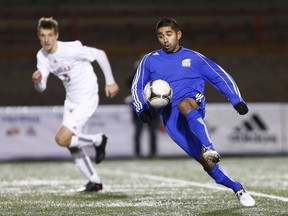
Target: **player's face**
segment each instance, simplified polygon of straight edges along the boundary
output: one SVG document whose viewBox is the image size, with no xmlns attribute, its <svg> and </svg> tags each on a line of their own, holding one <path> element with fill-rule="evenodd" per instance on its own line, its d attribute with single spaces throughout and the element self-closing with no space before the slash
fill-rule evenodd
<svg viewBox="0 0 288 216">
<path fill-rule="evenodd" d="M 157 34 L 158 40 L 161 44 L 165 52 L 170 53 L 178 51 L 180 47 L 179 45 L 179 41 L 182 35 L 181 31 L 175 32 L 170 26 L 166 26 L 158 29 L 157 30 Z"/>
<path fill-rule="evenodd" d="M 57 48 L 57 45 L 58 33 L 55 32 L 54 29 L 46 29 L 40 28 L 38 35 L 40 42 L 41 45 L 43 49 L 50 53 L 52 53 L 56 52 Z"/>
</svg>

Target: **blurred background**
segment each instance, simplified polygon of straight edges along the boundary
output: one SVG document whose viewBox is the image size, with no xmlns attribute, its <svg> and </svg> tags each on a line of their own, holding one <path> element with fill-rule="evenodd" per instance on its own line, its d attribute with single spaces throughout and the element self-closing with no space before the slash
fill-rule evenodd
<svg viewBox="0 0 288 216">
<path fill-rule="evenodd" d="M 0 0 L 0 48 L 0 89 L 1 95 L 0 106 L 53 105 L 63 105 L 64 93 L 61 82 L 54 77 L 50 76 L 47 90 L 41 95 L 34 90 L 31 79 L 32 72 L 36 71 L 36 54 L 40 47 L 36 32 L 37 21 L 41 17 L 53 17 L 60 22 L 60 41 L 81 40 L 83 44 L 96 47 L 105 50 L 109 58 L 116 79 L 121 89 L 119 96 L 112 100 L 107 100 L 104 94 L 104 79 L 101 71 L 97 70 L 98 65 L 95 63 L 100 86 L 100 104 L 122 104 L 125 98 L 130 92 L 126 79 L 133 69 L 133 65 L 139 56 L 143 54 L 159 48 L 155 33 L 155 25 L 158 20 L 164 17 L 172 17 L 178 20 L 183 34 L 182 45 L 200 52 L 215 61 L 222 67 L 231 74 L 238 84 L 242 94 L 247 102 L 288 102 L 287 92 L 288 78 L 287 72 L 288 64 L 288 1 L 282 0 L 245 0 L 241 1 L 221 0 L 204 0 L 200 1 L 186 0 L 171 1 L 151 0 L 140 1 L 130 0 L 108 0 L 104 1 L 96 0 L 48 0 Z M 227 100 L 207 84 L 206 95 L 208 102 L 222 102 Z"/>
<path fill-rule="evenodd" d="M 133 158 L 135 141 L 133 137 L 134 130 L 130 106 L 124 103 L 125 98 L 131 93 L 127 80 L 134 68 L 134 63 L 141 55 L 160 48 L 155 33 L 155 25 L 162 17 L 171 17 L 177 20 L 183 33 L 181 41 L 183 46 L 200 52 L 217 63 L 233 76 L 239 87 L 243 97 L 249 106 L 250 112 L 244 116 L 239 116 L 224 97 L 208 84 L 206 88 L 207 110 L 207 127 L 219 153 L 233 155 L 246 154 L 288 154 L 288 96 L 287 92 L 288 80 L 287 70 L 288 66 L 288 0 L 244 0 L 240 1 L 222 0 L 147 0 L 143 1 L 133 0 L 80 0 L 0 0 L 0 95 L 0 125 L 1 149 L 0 160 L 35 158 L 71 157 L 67 151 L 55 144 L 54 135 L 62 121 L 62 107 L 65 95 L 61 81 L 50 75 L 46 92 L 40 93 L 36 92 L 31 80 L 32 73 L 36 70 L 36 54 L 40 48 L 36 30 L 39 17 L 53 17 L 59 21 L 60 40 L 66 41 L 79 40 L 85 45 L 103 49 L 107 53 L 116 80 L 120 87 L 119 95 L 109 101 L 104 94 L 104 77 L 97 63 L 93 62 L 100 86 L 100 106 L 88 125 L 89 133 L 104 132 L 109 136 L 108 157 L 128 156 Z M 181 156 L 186 155 L 177 145 L 170 140 L 161 126 L 157 131 L 159 156 Z M 149 135 L 145 131 L 142 137 L 145 152 L 148 156 Z"/>
</svg>

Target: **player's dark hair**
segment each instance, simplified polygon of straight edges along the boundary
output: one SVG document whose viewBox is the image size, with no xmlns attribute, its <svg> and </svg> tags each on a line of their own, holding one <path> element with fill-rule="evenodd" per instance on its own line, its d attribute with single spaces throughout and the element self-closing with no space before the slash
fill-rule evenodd
<svg viewBox="0 0 288 216">
<path fill-rule="evenodd" d="M 54 30 L 57 34 L 58 30 L 58 22 L 54 19 L 52 18 L 54 17 L 45 18 L 47 17 L 43 17 L 39 19 L 37 29 L 38 34 L 40 29 L 40 28 L 47 29 L 54 29 Z"/>
<path fill-rule="evenodd" d="M 176 32 L 180 31 L 179 25 L 178 24 L 176 20 L 172 18 L 164 18 L 160 20 L 156 25 L 156 32 L 159 28 L 169 26 Z"/>
</svg>

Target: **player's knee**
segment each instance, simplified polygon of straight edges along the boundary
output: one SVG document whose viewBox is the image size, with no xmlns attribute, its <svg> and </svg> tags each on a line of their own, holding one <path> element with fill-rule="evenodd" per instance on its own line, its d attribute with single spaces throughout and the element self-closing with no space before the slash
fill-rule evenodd
<svg viewBox="0 0 288 216">
<path fill-rule="evenodd" d="M 62 147 L 68 147 L 70 144 L 70 139 L 69 139 L 66 137 L 62 135 L 58 134 L 55 136 L 55 140 L 58 145 Z"/>
<path fill-rule="evenodd" d="M 178 105 L 178 109 L 181 114 L 184 115 L 188 114 L 192 109 L 198 109 L 198 105 L 196 101 L 194 99 L 190 98 L 185 98 L 179 102 Z"/>
</svg>

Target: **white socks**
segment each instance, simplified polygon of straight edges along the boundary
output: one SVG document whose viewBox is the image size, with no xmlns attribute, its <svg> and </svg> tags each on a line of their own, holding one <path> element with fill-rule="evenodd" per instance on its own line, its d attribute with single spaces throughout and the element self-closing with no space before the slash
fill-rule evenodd
<svg viewBox="0 0 288 216">
<path fill-rule="evenodd" d="M 103 136 L 102 138 L 102 135 L 104 134 L 100 133 L 95 135 L 85 134 L 73 135 L 71 139 L 71 144 L 70 142 L 69 148 L 75 147 L 80 148 L 87 146 L 96 145 L 94 146 L 99 146 L 101 144 Z"/>
<path fill-rule="evenodd" d="M 96 172 L 92 164 L 91 160 L 88 155 L 87 155 L 83 149 L 80 149 L 76 152 L 71 154 L 74 160 L 77 167 L 88 180 L 95 183 L 101 183 L 101 179 L 100 178 Z"/>
</svg>

